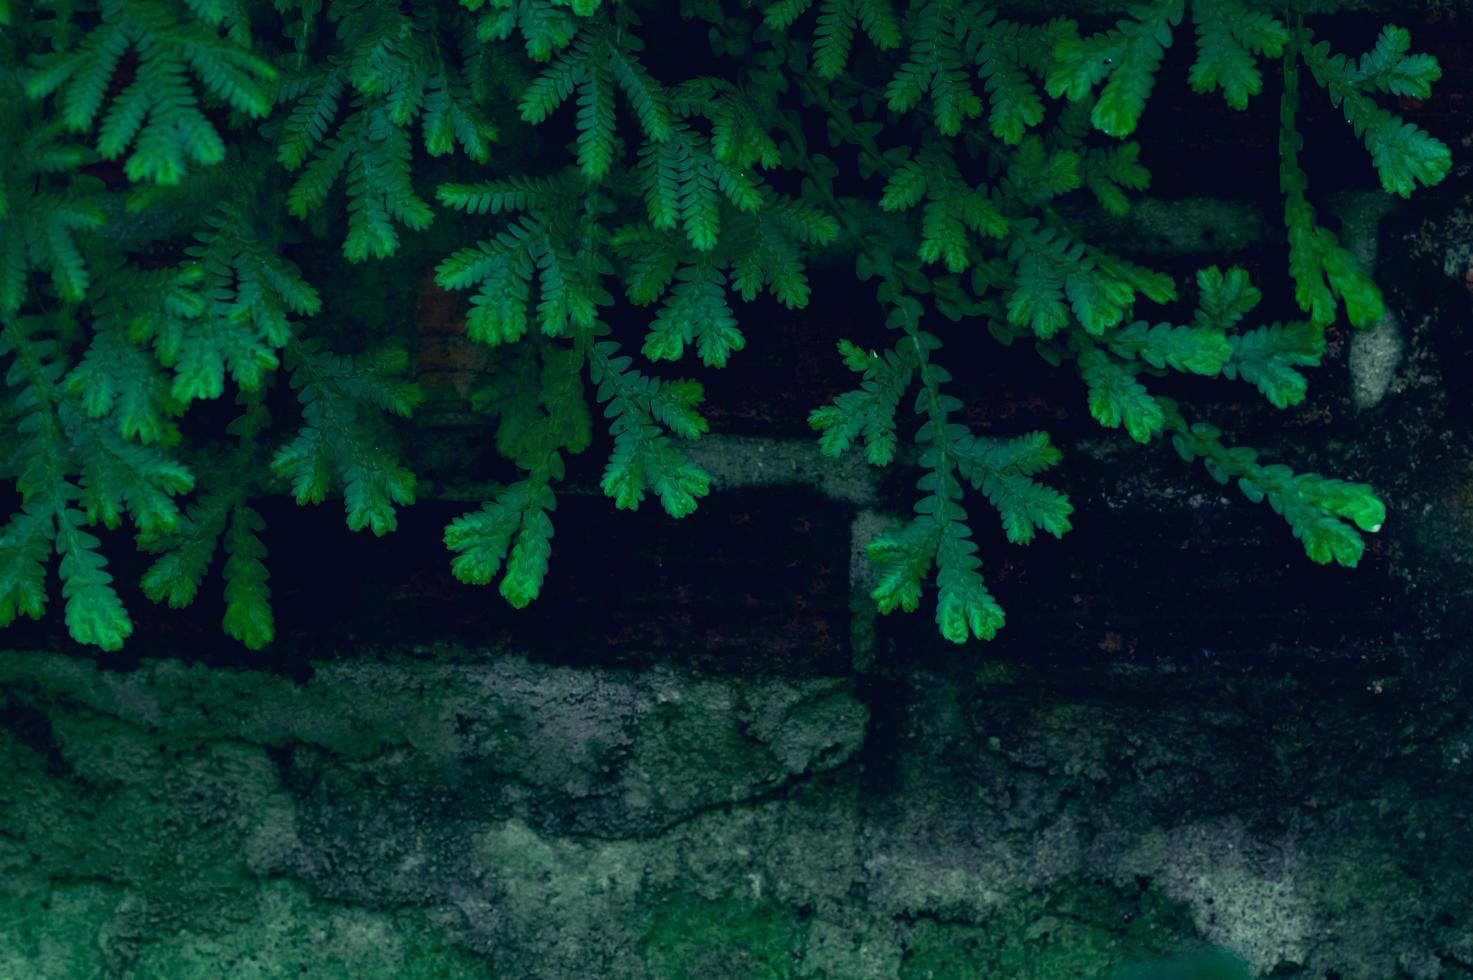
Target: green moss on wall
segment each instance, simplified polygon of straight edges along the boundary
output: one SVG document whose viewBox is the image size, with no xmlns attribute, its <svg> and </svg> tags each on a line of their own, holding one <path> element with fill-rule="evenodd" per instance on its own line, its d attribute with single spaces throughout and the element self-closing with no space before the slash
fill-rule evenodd
<svg viewBox="0 0 1473 980">
<path fill-rule="evenodd" d="M 771 977 L 786 980 L 819 976 L 815 964 L 804 963 L 809 932 L 804 917 L 776 903 L 738 898 L 712 902 L 695 896 L 678 895 L 659 908 L 645 943 L 645 960 L 652 976 L 666 980 L 697 977 L 725 980 L 766 980 Z"/>
<path fill-rule="evenodd" d="M 300 883 L 262 877 L 253 870 L 288 845 L 293 808 L 264 749 L 246 743 L 176 740 L 79 709 L 0 731 L 0 977 L 30 980 L 105 978 L 120 980 L 250 980 L 307 974 L 332 980 L 455 980 L 487 976 L 487 963 L 448 946 L 422 912 L 354 908 L 314 899 Z M 11 706 L 12 718 L 24 718 L 26 712 Z"/>
<path fill-rule="evenodd" d="M 481 663 L 321 664 L 310 681 L 162 663 L 119 674 L 57 656 L 14 654 L 0 664 L 0 980 L 192 980 L 309 975 L 333 978 L 658 978 L 826 980 L 1243 980 L 1249 976 L 1457 978 L 1473 955 L 1464 907 L 1469 889 L 1465 765 L 1473 730 L 1464 718 L 1423 712 L 1415 724 L 1325 703 L 1311 726 L 1279 725 L 1265 743 L 1288 768 L 1280 783 L 1259 757 L 1223 754 L 1261 729 L 1260 714 L 1216 700 L 1195 717 L 1038 696 L 1001 666 L 964 682 L 925 676 L 904 691 L 906 709 L 868 729 L 864 707 L 842 682 L 722 680 L 673 672 L 567 670 L 504 656 Z M 1241 958 L 1177 956 L 1210 943 Z M 1272 718 L 1302 718 L 1291 701 L 1271 700 Z M 1291 836 L 1275 822 L 1295 799 Z"/>
<path fill-rule="evenodd" d="M 1087 980 L 1112 977 L 1122 967 L 1192 944 L 1196 934 L 1186 910 L 1150 889 L 1118 890 L 1102 884 L 1086 882 L 1057 888 L 1047 893 L 1020 895 L 1002 905 L 997 913 L 979 924 L 923 919 L 915 921 L 904 937 L 907 953 L 900 972 L 901 980 L 974 980 L 979 977 L 1027 977 L 1033 980 Z"/>
<path fill-rule="evenodd" d="M 0 892 L 0 977 L 30 980 L 75 980 L 104 977 L 125 980 L 258 980 L 304 975 L 323 980 L 467 980 L 489 976 L 489 964 L 447 944 L 417 912 L 390 913 L 315 901 L 300 884 L 277 880 L 252 883 L 250 899 L 242 902 L 203 900 L 190 926 L 173 932 L 149 921 L 148 903 L 161 892 L 156 882 L 141 880 L 130 885 L 11 883 Z"/>
<path fill-rule="evenodd" d="M 295 974 L 328 980 L 468 980 L 490 976 L 489 964 L 450 946 L 416 913 L 391 913 L 337 906 L 313 900 L 302 887 L 286 882 L 268 882 L 259 890 L 252 913 L 244 919 L 219 923 L 212 929 L 184 931 L 144 947 L 128 975 L 130 979 L 215 980 L 225 975 L 235 980 L 267 980 Z"/>
</svg>

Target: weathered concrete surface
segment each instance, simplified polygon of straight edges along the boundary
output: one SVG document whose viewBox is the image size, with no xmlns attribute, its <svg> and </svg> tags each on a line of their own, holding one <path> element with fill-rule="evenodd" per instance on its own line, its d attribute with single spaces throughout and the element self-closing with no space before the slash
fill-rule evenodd
<svg viewBox="0 0 1473 980">
<path fill-rule="evenodd" d="M 1212 949 L 1261 976 L 1423 978 L 1473 975 L 1473 927 L 1465 902 L 1473 883 L 1473 842 L 1466 834 L 1473 724 L 1461 700 L 1430 701 L 1396 680 L 1312 692 L 1287 680 L 1235 679 L 1230 673 L 1103 670 L 1070 684 L 1016 668 L 895 673 L 881 690 L 858 691 L 849 679 L 722 681 L 666 670 L 630 672 L 547 667 L 516 657 L 443 650 L 431 659 L 322 666 L 309 681 L 159 662 L 117 674 L 56 655 L 7 652 L 0 670 L 5 709 L 0 762 L 0 975 L 17 978 L 278 976 L 405 977 L 1106 977 L 1156 957 Z M 1239 976 L 1221 958 L 1160 975 Z"/>
</svg>

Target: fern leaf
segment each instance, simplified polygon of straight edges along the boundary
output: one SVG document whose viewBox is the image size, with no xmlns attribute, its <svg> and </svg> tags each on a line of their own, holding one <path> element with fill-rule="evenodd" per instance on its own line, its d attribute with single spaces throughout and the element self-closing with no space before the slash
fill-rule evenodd
<svg viewBox="0 0 1473 980">
<path fill-rule="evenodd" d="M 1372 50 L 1361 57 L 1358 65 L 1350 74 L 1350 79 L 1358 88 L 1368 88 L 1398 96 L 1422 99 L 1430 98 L 1432 83 L 1441 78 L 1441 68 L 1433 56 L 1425 54 L 1410 54 L 1410 34 L 1404 28 L 1386 24 Z"/>
<path fill-rule="evenodd" d="M 54 521 L 42 506 L 32 505 L 15 514 L 0 532 L 0 627 L 10 625 L 20 614 L 39 620 L 47 605 L 46 568 L 53 549 Z"/>
<path fill-rule="evenodd" d="M 232 510 L 228 529 L 224 537 L 224 548 L 227 556 L 223 569 L 226 609 L 222 623 L 224 631 L 250 649 L 261 649 L 270 643 L 274 636 L 274 618 L 270 605 L 269 574 L 263 560 L 266 556 L 266 550 L 258 535 L 264 530 L 264 521 L 256 511 L 240 502 Z"/>
<path fill-rule="evenodd" d="M 840 341 L 839 350 L 849 368 L 863 375 L 860 388 L 840 395 L 829 405 L 814 410 L 809 417 L 809 426 L 820 433 L 820 450 L 825 455 L 836 457 L 848 449 L 856 437 L 863 433 L 866 458 L 871 465 L 886 466 L 894 459 L 897 443 L 895 415 L 899 400 L 910 386 L 916 363 L 904 346 L 889 350 L 882 356 L 874 352 L 867 352 L 847 341 Z"/>
<path fill-rule="evenodd" d="M 1037 253 L 1017 248 L 1016 286 L 1008 301 L 1007 316 L 1009 323 L 1030 328 L 1042 339 L 1047 340 L 1067 325 L 1069 314 L 1064 299 L 1063 281 L 1055 266 Z"/>
<path fill-rule="evenodd" d="M 1014 288 L 1008 302 L 1007 314 L 1009 323 L 1030 327 L 1041 339 L 1048 339 L 1068 324 L 1070 311 L 1091 334 L 1099 334 L 1121 322 L 1135 295 L 1133 285 L 1106 268 L 1081 246 L 1048 229 L 1039 231 L 1031 218 L 1018 223 L 1018 233 L 1008 253 L 1009 260 L 1016 263 Z"/>
<path fill-rule="evenodd" d="M 876 583 L 870 594 L 880 612 L 888 613 L 898 609 L 910 612 L 918 608 L 924 579 L 929 573 L 935 557 L 935 529 L 926 522 L 914 520 L 898 533 L 877 535 L 866 547 L 867 558 L 875 567 Z"/>
<path fill-rule="evenodd" d="M 680 207 L 682 222 L 692 246 L 703 251 L 709 251 L 715 248 L 720 225 L 720 209 L 716 176 L 711 168 L 701 165 L 693 165 L 692 170 L 684 176 Z"/>
<path fill-rule="evenodd" d="M 688 343 L 696 342 L 702 361 L 708 366 L 723 367 L 731 353 L 743 349 L 745 341 L 725 297 L 726 277 L 708 262 L 680 268 L 675 275 L 676 282 L 652 324 L 643 348 L 644 354 L 652 360 L 678 360 Z"/>
<path fill-rule="evenodd" d="M 462 82 L 441 67 L 431 73 L 424 93 L 422 122 L 424 145 L 430 156 L 449 155 L 458 143 L 470 159 L 478 163 L 486 164 L 490 153 L 490 144 L 498 138 L 498 129 L 482 115 L 477 101 Z"/>
<path fill-rule="evenodd" d="M 1179 453 L 1188 460 L 1201 457 L 1212 475 L 1224 484 L 1235 477 L 1244 495 L 1256 503 L 1266 499 L 1275 511 L 1283 516 L 1311 560 L 1321 564 L 1335 563 L 1354 568 L 1365 550 L 1361 532 L 1378 532 L 1385 520 L 1385 508 L 1370 486 L 1327 478 L 1311 473 L 1295 474 L 1288 466 L 1260 464 L 1257 451 L 1246 447 L 1228 448 L 1221 443 L 1219 430 L 1202 422 L 1189 427 L 1177 416 L 1172 423 L 1176 431 L 1173 441 Z"/>
<path fill-rule="evenodd" d="M 672 133 L 668 96 L 660 85 L 649 74 L 641 63 L 628 52 L 612 46 L 609 53 L 609 63 L 613 80 L 624 94 L 649 140 L 659 142 L 669 139 Z"/>
<path fill-rule="evenodd" d="M 1120 20 L 1114 29 L 1087 39 L 1067 38 L 1057 44 L 1045 86 L 1052 97 L 1066 96 L 1072 101 L 1081 101 L 1099 82 L 1104 82 L 1091 112 L 1091 124 L 1106 134 L 1118 137 L 1128 136 L 1136 127 L 1166 48 L 1172 43 L 1172 29 L 1178 24 L 1183 12 L 1182 0 L 1164 0 L 1134 9 L 1130 20 Z"/>
<path fill-rule="evenodd" d="M 1078 358 L 1079 371 L 1089 390 L 1088 402 L 1091 413 L 1100 424 L 1108 428 L 1118 428 L 1123 424 L 1131 438 L 1143 444 L 1162 431 L 1166 420 L 1162 407 L 1137 380 L 1132 371 L 1096 348 L 1090 347 L 1081 351 Z"/>
<path fill-rule="evenodd" d="M 346 83 L 339 71 L 331 71 L 317 79 L 307 94 L 300 98 L 286 119 L 280 132 L 276 159 L 288 170 L 297 170 L 309 158 L 313 147 L 325 141 L 338 111 Z"/>
<path fill-rule="evenodd" d="M 1044 530 L 1057 537 L 1069 530 L 1073 506 L 1064 494 L 1030 478 L 1057 462 L 1061 456 L 1045 434 L 1040 432 L 1010 440 L 966 439 L 957 442 L 959 471 L 976 489 L 980 489 L 998 512 L 1008 539 L 1015 544 L 1026 544 L 1032 541 L 1036 530 Z"/>
<path fill-rule="evenodd" d="M 1196 279 L 1199 291 L 1199 307 L 1194 323 L 1200 326 L 1226 330 L 1231 329 L 1259 303 L 1262 294 L 1251 282 L 1247 272 L 1239 267 L 1231 267 L 1225 273 L 1216 266 L 1210 266 L 1198 271 Z"/>
<path fill-rule="evenodd" d="M 1044 105 L 1028 71 L 1036 71 L 1039 62 L 1030 52 L 1042 36 L 1059 26 L 1030 27 L 1007 21 L 990 22 L 977 17 L 973 29 L 981 32 L 981 41 L 976 56 L 978 74 L 983 78 L 990 104 L 989 125 L 993 135 L 1008 145 L 1018 145 L 1027 130 L 1043 121 Z"/>
<path fill-rule="evenodd" d="M 822 0 L 814 41 L 814 68 L 821 78 L 832 79 L 839 76 L 847 63 L 855 31 L 858 25 L 857 11 L 852 0 Z"/>
<path fill-rule="evenodd" d="M 1328 42 L 1308 43 L 1308 34 L 1299 48 L 1316 81 L 1327 89 L 1332 103 L 1341 109 L 1356 135 L 1364 141 L 1385 191 L 1407 198 L 1418 184 L 1430 186 L 1440 182 L 1452 168 L 1449 148 L 1420 128 L 1376 105 L 1364 90 L 1368 88 L 1430 92 L 1430 83 L 1441 74 L 1434 59 L 1424 55 L 1412 60 L 1403 56 L 1409 40 L 1402 31 L 1392 28 L 1383 34 L 1376 48 L 1355 69 L 1348 65 L 1345 56 L 1331 53 Z"/>
<path fill-rule="evenodd" d="M 1295 368 L 1318 365 L 1325 349 L 1324 328 L 1309 322 L 1293 322 L 1285 324 L 1276 323 L 1228 337 L 1233 351 L 1222 372 L 1231 380 L 1239 377 L 1256 386 L 1275 407 L 1283 408 L 1300 403 L 1305 396 L 1307 379 Z"/>
<path fill-rule="evenodd" d="M 968 27 L 977 12 L 958 0 L 928 0 L 917 6 L 910 32 L 911 42 L 908 57 L 887 86 L 885 95 L 889 108 L 897 113 L 914 110 L 925 96 L 930 95 L 936 126 L 944 136 L 957 135 L 964 121 L 981 115 L 982 103 L 971 83 L 973 54 L 969 49 Z"/>
<path fill-rule="evenodd" d="M 899 47 L 901 40 L 901 29 L 890 0 L 853 0 L 854 6 L 859 23 L 862 29 L 879 50 L 889 50 Z"/>
<path fill-rule="evenodd" d="M 691 179 L 693 169 L 689 142 L 682 140 L 672 140 L 665 143 L 651 143 L 641 148 L 639 174 L 650 222 L 656 229 L 669 230 L 677 227 L 682 213 L 682 185 Z"/>
<path fill-rule="evenodd" d="M 982 564 L 975 554 L 976 548 L 965 526 L 953 521 L 942 534 L 936 550 L 937 584 L 938 592 L 936 622 L 943 637 L 954 643 L 963 643 L 972 637 L 984 640 L 992 640 L 1005 623 L 1004 612 L 987 589 L 978 568 Z"/>
<path fill-rule="evenodd" d="M 156 447 L 147 447 L 125 441 L 116 429 L 63 413 L 63 421 L 82 460 L 81 502 L 89 523 L 100 523 L 109 528 L 117 528 L 125 510 L 141 534 L 167 533 L 176 527 L 180 519 L 178 507 L 172 498 L 193 489 L 194 478 L 188 469 Z"/>
<path fill-rule="evenodd" d="M 709 473 L 694 465 L 661 433 L 655 422 L 660 421 L 679 435 L 693 436 L 704 429 L 704 419 L 698 425 L 685 422 L 701 392 L 699 386 L 688 384 L 679 389 L 681 400 L 670 399 L 670 385 L 629 370 L 630 359 L 616 354 L 617 346 L 607 341 L 593 346 L 590 364 L 599 402 L 606 403 L 606 415 L 610 417 L 614 448 L 605 469 L 602 487 L 620 509 L 637 509 L 648 489 L 654 489 L 664 508 L 673 517 L 683 517 L 694 511 L 698 499 L 709 493 Z"/>
<path fill-rule="evenodd" d="M 1205 93 L 1221 87 L 1226 104 L 1235 109 L 1245 109 L 1249 98 L 1262 90 L 1262 76 L 1257 64 L 1257 56 L 1280 57 L 1289 39 L 1288 29 L 1274 15 L 1248 8 L 1241 0 L 1195 0 L 1191 7 L 1197 35 L 1197 58 L 1190 71 L 1189 80 L 1194 91 Z"/>
<path fill-rule="evenodd" d="M 281 447 L 271 461 L 271 470 L 287 481 L 298 504 L 321 503 L 333 481 L 342 485 L 348 527 L 355 531 L 367 528 L 380 537 L 398 526 L 394 506 L 414 503 L 415 478 L 385 448 L 377 412 L 407 415 L 423 397 L 415 386 L 392 379 L 407 362 L 402 353 L 373 357 L 348 358 L 323 353 L 300 343 L 289 349 L 294 366 L 291 383 L 298 389 L 305 423 L 293 439 Z"/>
<path fill-rule="evenodd" d="M 176 185 L 186 172 L 189 159 L 207 167 L 224 159 L 224 144 L 217 130 L 200 109 L 198 96 L 187 78 L 193 73 L 205 90 L 251 118 L 265 117 L 271 104 L 266 87 L 276 79 L 276 69 L 243 46 L 240 39 L 220 36 L 221 20 L 180 20 L 162 5 L 108 3 L 100 8 L 101 19 L 74 49 L 54 53 L 28 83 L 28 93 L 35 99 L 59 90 L 67 124 L 75 131 L 89 130 L 99 119 L 97 152 L 112 160 L 133 147 L 124 168 L 130 180 Z M 104 112 L 105 97 L 121 59 L 132 48 L 139 59 L 133 82 L 123 88 Z"/>
<path fill-rule="evenodd" d="M 607 175 L 612 164 L 614 151 L 614 106 L 612 100 L 612 81 L 603 70 L 589 69 L 577 85 L 577 99 L 578 159 L 580 167 L 590 180 L 600 180 Z"/>
<path fill-rule="evenodd" d="M 927 177 L 928 169 L 920 158 L 907 161 L 895 170 L 888 179 L 880 201 L 880 206 L 887 211 L 903 210 L 912 207 L 922 199 L 927 190 Z"/>
<path fill-rule="evenodd" d="M 1129 212 L 1129 202 L 1125 190 L 1143 190 L 1150 186 L 1150 173 L 1138 163 L 1140 148 L 1139 143 L 1129 142 L 1116 147 L 1092 148 L 1087 151 L 1080 166 L 1080 179 L 1106 211 L 1115 215 L 1123 215 Z"/>
<path fill-rule="evenodd" d="M 151 601 L 167 603 L 171 608 L 182 608 L 192 603 L 216 550 L 218 541 L 230 514 L 231 500 L 228 494 L 210 494 L 189 509 L 186 519 L 170 534 L 145 536 L 143 540 L 148 550 L 158 556 L 142 576 L 141 585 L 145 594 Z"/>
<path fill-rule="evenodd" d="M 889 0 L 820 0 L 820 10 L 815 31 L 813 65 L 817 74 L 824 79 L 837 78 L 846 67 L 856 31 L 861 29 L 880 50 L 896 48 L 900 42 L 900 26 Z M 772 29 L 785 32 L 812 6 L 813 0 L 781 0 L 764 8 L 764 21 Z"/>
<path fill-rule="evenodd" d="M 792 26 L 812 4 L 814 0 L 774 0 L 763 9 L 763 18 L 767 25 L 776 30 L 785 30 Z"/>
<path fill-rule="evenodd" d="M 1129 285 L 1105 274 L 1096 268 L 1086 266 L 1069 273 L 1064 280 L 1064 289 L 1074 315 L 1089 333 L 1098 335 L 1121 322 L 1129 305 L 1134 300 L 1134 292 Z"/>
<path fill-rule="evenodd" d="M 105 569 L 105 560 L 98 550 L 100 543 L 96 537 L 82 528 L 83 514 L 68 507 L 58 514 L 56 536 L 56 548 L 61 557 L 59 572 L 65 604 L 65 620 L 70 634 L 79 643 L 97 646 L 106 651 L 118 650 L 133 630 L 132 622 L 112 585 L 112 577 Z"/>
<path fill-rule="evenodd" d="M 523 608 L 539 592 L 546 573 L 553 529 L 548 513 L 556 507 L 554 495 L 547 483 L 528 480 L 511 485 L 479 511 L 459 517 L 445 529 L 445 545 L 456 553 L 451 569 L 458 579 L 469 584 L 489 584 L 505 566 L 500 588 L 501 593 L 515 608 Z"/>
<path fill-rule="evenodd" d="M 1233 350 L 1228 338 L 1221 329 L 1208 326 L 1176 326 L 1165 323 L 1153 325 L 1137 321 L 1111 335 L 1108 342 L 1111 351 L 1125 358 L 1135 357 L 1158 369 L 1170 368 L 1174 370 L 1213 377 L 1222 371 L 1232 355 Z"/>
</svg>

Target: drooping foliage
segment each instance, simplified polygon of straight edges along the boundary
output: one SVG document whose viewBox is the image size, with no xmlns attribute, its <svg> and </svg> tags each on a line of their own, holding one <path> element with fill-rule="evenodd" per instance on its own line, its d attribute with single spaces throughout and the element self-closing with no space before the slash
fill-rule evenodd
<svg viewBox="0 0 1473 980">
<path fill-rule="evenodd" d="M 1173 372 L 1247 382 L 1278 408 L 1300 403 L 1332 323 L 1374 324 L 1384 312 L 1379 289 L 1313 208 L 1294 119 L 1308 88 L 1343 114 L 1386 193 L 1403 197 L 1449 173 L 1448 147 L 1392 111 L 1391 97 L 1426 98 L 1440 68 L 1392 25 L 1357 59 L 1335 50 L 1282 5 L 1252 0 L 1149 0 L 1113 23 L 1008 16 L 986 0 L 647 0 L 0 0 L 0 336 L 2 461 L 17 504 L 0 532 L 0 625 L 42 612 L 57 595 L 75 639 L 113 650 L 133 631 L 96 530 L 129 527 L 150 560 L 140 586 L 152 602 L 190 604 L 219 560 L 227 634 L 256 649 L 275 635 L 260 497 L 284 492 L 303 505 L 340 495 L 349 527 L 386 535 L 416 495 L 416 479 L 396 449 L 395 424 L 423 400 L 407 369 L 411 323 L 366 323 L 332 300 L 331 263 L 385 263 L 412 290 L 425 278 L 467 299 L 467 335 L 494 352 L 492 380 L 470 400 L 519 476 L 444 530 L 454 573 L 523 607 L 538 595 L 553 553 L 558 486 L 602 425 L 610 438 L 600 486 L 618 509 L 655 499 L 673 518 L 691 514 L 712 483 L 682 448 L 708 431 L 700 383 L 671 375 L 667 361 L 733 369 L 764 332 L 746 311 L 764 293 L 791 310 L 813 300 L 810 267 L 842 263 L 871 286 L 890 344 L 839 348 L 858 385 L 810 415 L 822 452 L 917 468 L 915 514 L 869 544 L 879 610 L 915 609 L 932 590 L 936 628 L 950 641 L 993 637 L 1005 616 L 985 582 L 972 518 L 989 508 L 1014 544 L 1069 530 L 1072 505 L 1043 478 L 1063 457 L 1044 431 L 981 435 L 968 427 L 944 346 L 952 330 L 984 328 L 1001 343 L 1029 342 L 1047 363 L 1078 374 L 1084 411 L 1141 444 L 1163 441 L 1282 515 L 1313 561 L 1354 565 L 1386 513 L 1370 487 L 1268 463 L 1160 392 L 1156 379 Z M 1279 171 L 1297 318 L 1257 319 L 1261 296 L 1241 268 L 1205 267 L 1188 283 L 1137 264 L 1084 232 L 1079 213 L 1125 214 L 1151 179 L 1134 136 L 1158 85 L 1182 85 L 1240 111 L 1279 84 Z M 704 75 L 663 49 L 672 33 L 711 46 Z M 423 270 L 402 265 L 428 234 L 453 243 Z M 1195 45 L 1186 79 L 1159 76 L 1171 44 Z"/>
</svg>

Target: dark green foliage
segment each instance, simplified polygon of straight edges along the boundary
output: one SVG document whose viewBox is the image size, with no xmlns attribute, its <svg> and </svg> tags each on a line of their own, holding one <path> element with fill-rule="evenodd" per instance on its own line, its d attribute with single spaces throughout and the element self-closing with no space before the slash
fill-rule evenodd
<svg viewBox="0 0 1473 980">
<path fill-rule="evenodd" d="M 746 5 L 688 0 L 678 10 L 711 38 L 711 73 L 673 78 L 653 32 L 669 29 L 672 6 L 641 0 L 84 0 L 0 6 L 0 352 L 6 371 L 0 414 L 18 507 L 0 532 L 0 624 L 43 613 L 54 557 L 67 623 L 78 641 L 116 649 L 133 629 L 92 528 L 129 528 L 152 561 L 140 583 L 147 598 L 176 607 L 192 603 L 217 559 L 224 580 L 225 632 L 255 649 L 274 637 L 259 497 L 284 491 L 304 505 L 340 494 L 350 528 L 388 534 L 417 487 L 395 450 L 394 423 L 418 406 L 400 323 L 370 324 L 330 295 L 325 251 L 355 263 L 399 257 L 381 276 L 408 290 L 425 274 L 413 236 L 436 224 L 438 286 L 468 294 L 468 336 L 497 350 L 492 374 L 469 407 L 495 420 L 495 448 L 521 475 L 444 530 L 455 574 L 524 606 L 539 594 L 553 549 L 557 486 L 604 425 L 610 445 L 600 486 L 619 509 L 654 498 L 671 517 L 689 515 L 711 484 L 681 447 L 706 432 L 701 384 L 657 371 L 692 356 L 719 369 L 763 339 L 746 306 L 764 293 L 789 309 L 811 302 L 810 265 L 853 261 L 895 339 L 875 350 L 839 345 L 858 386 L 811 413 L 822 451 L 919 468 L 914 516 L 870 545 L 880 610 L 915 609 L 934 580 L 937 629 L 950 640 L 994 636 L 1005 616 L 984 581 L 968 508 L 990 507 L 1014 544 L 1070 529 L 1071 503 L 1039 478 L 1062 457 L 1043 431 L 984 437 L 966 427 L 944 352 L 948 320 L 1032 345 L 1048 363 L 1077 371 L 1091 416 L 1143 444 L 1168 434 L 1180 453 L 1282 514 L 1312 560 L 1354 565 L 1385 512 L 1368 487 L 1264 463 L 1154 390 L 1168 372 L 1246 381 L 1279 408 L 1300 402 L 1331 322 L 1373 323 L 1383 314 L 1380 291 L 1313 210 L 1295 125 L 1303 68 L 1364 143 L 1384 190 L 1400 197 L 1449 173 L 1448 148 L 1382 105 L 1387 97 L 1426 98 L 1440 68 L 1393 25 L 1358 59 L 1337 52 L 1279 7 L 1256 0 L 1152 0 L 1094 31 L 1066 18 L 1006 19 L 986 0 L 779 0 Z M 1185 84 L 1241 110 L 1268 85 L 1262 59 L 1282 59 L 1280 173 L 1295 299 L 1307 319 L 1249 320 L 1262 298 L 1241 269 L 1208 268 L 1184 284 L 1090 241 L 1067 216 L 1089 206 L 1120 216 L 1150 180 L 1135 133 L 1171 43 L 1195 44 Z M 1197 302 L 1188 323 L 1143 307 L 1175 302 L 1182 285 Z M 812 132 L 825 132 L 831 156 L 808 144 Z M 211 432 L 227 395 L 239 407 Z"/>
<path fill-rule="evenodd" d="M 226 12 L 236 5 L 196 3 L 177 4 L 130 0 L 101 0 L 96 5 L 97 24 L 85 32 L 54 27 L 55 48 L 40 57 L 26 79 L 26 94 L 35 99 L 56 93 L 57 116 L 71 132 L 96 132 L 96 151 L 107 160 L 128 154 L 125 171 L 130 179 L 177 185 L 191 165 L 208 166 L 225 160 L 226 142 L 206 113 L 213 101 L 255 120 L 265 116 L 271 107 L 268 89 L 278 75 L 271 64 L 251 51 L 247 24 Z M 116 79 L 121 65 L 130 53 L 137 59 L 125 84 Z M 74 7 L 71 3 L 38 4 L 55 8 L 59 20 L 67 20 Z"/>
<path fill-rule="evenodd" d="M 459 65 L 457 46 L 469 47 L 470 19 L 449 4 L 333 0 L 325 12 L 336 33 L 335 51 L 327 58 L 298 54 L 276 90 L 276 102 L 290 108 L 275 119 L 278 160 L 287 170 L 301 171 L 288 196 L 288 210 L 300 218 L 320 207 L 339 180 L 347 192 L 348 224 L 342 251 L 351 262 L 392 255 L 400 244 L 396 223 L 416 231 L 426 228 L 434 217 L 431 207 L 417 193 L 412 184 L 413 124 L 419 123 L 424 152 L 441 156 L 460 146 L 473 161 L 485 163 L 496 132 L 481 108 L 488 94 L 469 75 L 486 55 L 474 52 Z M 300 2 L 303 37 L 321 29 L 321 0 Z"/>
</svg>

